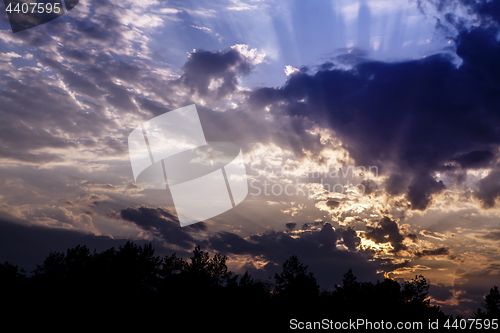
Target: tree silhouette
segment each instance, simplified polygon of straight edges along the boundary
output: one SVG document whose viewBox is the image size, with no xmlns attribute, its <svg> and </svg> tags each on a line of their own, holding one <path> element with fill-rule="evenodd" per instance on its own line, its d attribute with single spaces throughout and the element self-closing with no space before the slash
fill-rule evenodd
<svg viewBox="0 0 500 333">
<path fill-rule="evenodd" d="M 343 284 L 343 289 L 346 290 L 355 290 L 359 289 L 359 282 L 358 284 L 357 279 L 354 275 L 351 268 L 350 268 L 346 274 L 345 273 L 342 280 Z"/>
<path fill-rule="evenodd" d="M 197 288 L 214 288 L 227 286 L 236 283 L 237 276 L 234 276 L 232 272 L 228 271 L 226 263 L 227 257 L 217 253 L 211 258 L 208 253 L 201 250 L 199 245 L 195 247 L 191 260 L 184 268 L 185 273 L 184 276 L 193 283 L 197 285 Z"/>
<path fill-rule="evenodd" d="M 167 256 L 163 258 L 162 267 L 160 273 L 161 276 L 166 279 L 171 278 L 178 275 L 182 272 L 186 270 L 187 266 L 187 262 L 183 259 L 181 257 L 177 257 L 176 253 L 174 253 L 170 256 Z"/>
<path fill-rule="evenodd" d="M 293 255 L 283 263 L 283 270 L 281 274 L 275 274 L 276 285 L 275 294 L 279 297 L 298 297 L 298 298 L 319 296 L 319 287 L 313 274 L 313 273 L 307 271 L 307 266 L 306 266 L 299 262 L 297 256 Z"/>
<path fill-rule="evenodd" d="M 428 296 L 428 290 L 430 286 L 422 275 L 418 275 L 420 276 L 415 276 L 415 278 L 409 281 L 404 282 L 403 287 L 402 294 L 403 292 L 404 301 L 412 304 L 416 304 L 424 306 L 428 306 L 430 303 L 430 299 Z"/>
<path fill-rule="evenodd" d="M 30 313 L 37 313 L 41 321 L 57 313 L 60 318 L 69 318 L 76 320 L 90 309 L 98 316 L 120 320 L 132 318 L 158 318 L 165 315 L 178 321 L 188 322 L 191 327 L 199 323 L 203 329 L 213 325 L 240 325 L 244 322 L 246 327 L 265 323 L 268 329 L 273 322 L 280 332 L 291 318 L 301 318 L 305 320 L 320 320 L 334 316 L 337 321 L 361 318 L 376 320 L 424 320 L 440 318 L 440 323 L 445 323 L 448 317 L 437 306 L 431 305 L 428 295 L 429 284 L 422 275 L 401 284 L 389 278 L 375 283 L 358 281 L 352 270 L 346 271 L 340 284 L 332 290 L 321 290 L 313 274 L 294 254 L 283 263 L 281 272 L 274 275 L 274 283 L 255 279 L 246 271 L 240 278 L 228 269 L 226 256 L 216 252 L 212 257 L 197 245 L 188 261 L 174 254 L 165 257 L 155 256 L 152 244 L 140 246 L 129 241 L 117 249 L 113 248 L 100 252 L 91 252 L 87 247 L 79 245 L 64 252 L 52 252 L 28 277 L 22 269 L 9 263 L 0 264 L 0 289 L 3 303 Z M 475 314 L 476 318 L 498 318 L 500 310 L 500 297 L 498 287 L 494 286 L 485 297 L 484 310 L 478 310 Z M 57 306 L 46 307 L 48 299 Z"/>
<path fill-rule="evenodd" d="M 491 288 L 489 294 L 485 296 L 485 306 L 487 313 L 486 311 L 487 316 L 491 317 L 492 318 L 500 318 L 500 294 L 498 288 L 498 286 L 493 286 L 495 287 Z"/>
<path fill-rule="evenodd" d="M 360 284 L 357 280 L 352 271 L 352 269 L 349 269 L 343 276 L 342 282 L 342 286 L 337 285 L 335 289 L 336 289 L 337 295 L 345 300 L 349 298 L 353 298 L 360 290 L 361 285 Z"/>
<path fill-rule="evenodd" d="M 474 317 L 484 319 L 500 319 L 500 294 L 498 286 L 493 286 L 490 290 L 488 294 L 484 297 L 485 301 L 483 305 L 487 311 L 483 311 L 480 309 L 474 311 Z"/>
<path fill-rule="evenodd" d="M 7 262 L 3 263 L 5 264 L 0 264 L 0 285 L 5 288 L 5 287 L 23 280 L 27 277 L 26 276 L 23 270 L 18 268 L 19 267 L 14 265 Z"/>
<path fill-rule="evenodd" d="M 0 264 L 0 293 L 5 300 L 13 299 L 17 296 L 18 298 L 23 292 L 23 287 L 25 287 L 26 280 L 27 280 L 25 272 L 17 266 L 13 265 L 8 262 L 3 263 L 5 264 Z"/>
</svg>

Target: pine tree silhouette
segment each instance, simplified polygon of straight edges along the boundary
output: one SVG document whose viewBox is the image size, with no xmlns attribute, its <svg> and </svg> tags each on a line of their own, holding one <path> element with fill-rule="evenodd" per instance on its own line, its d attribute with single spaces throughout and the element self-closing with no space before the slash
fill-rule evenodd
<svg viewBox="0 0 500 333">
<path fill-rule="evenodd" d="M 174 254 L 165 257 L 155 256 L 151 243 L 141 246 L 129 241 L 117 249 L 113 248 L 100 252 L 91 252 L 87 247 L 79 245 L 64 252 L 53 252 L 29 275 L 17 267 L 9 263 L 0 264 L 0 288 L 3 305 L 10 305 L 10 309 L 21 309 L 42 321 L 57 313 L 60 318 L 76 321 L 90 309 L 96 318 L 119 321 L 135 318 L 159 318 L 166 315 L 172 321 L 181 321 L 189 323 L 191 329 L 199 325 L 203 328 L 245 324 L 245 329 L 266 327 L 280 331 L 287 328 L 289 319 L 296 318 L 311 321 L 334 317 L 336 321 L 361 318 L 376 320 L 426 320 L 440 318 L 443 324 L 448 317 L 438 307 L 431 304 L 428 292 L 430 285 L 422 275 L 401 284 L 389 278 L 375 283 L 359 282 L 351 269 L 346 272 L 340 284 L 332 290 L 321 290 L 313 273 L 293 254 L 282 264 L 282 271 L 274 275 L 274 283 L 255 279 L 247 272 L 240 277 L 229 270 L 227 264 L 228 258 L 219 253 L 210 255 L 197 245 L 188 261 Z M 500 310 L 500 293 L 495 285 L 485 297 L 484 310 L 475 311 L 476 318 L 498 318 Z"/>
</svg>

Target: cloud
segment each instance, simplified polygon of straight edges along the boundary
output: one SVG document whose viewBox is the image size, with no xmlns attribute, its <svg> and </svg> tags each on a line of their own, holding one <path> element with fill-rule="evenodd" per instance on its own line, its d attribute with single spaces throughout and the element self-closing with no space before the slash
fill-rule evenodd
<svg viewBox="0 0 500 333">
<path fill-rule="evenodd" d="M 233 141 L 245 148 L 258 142 L 273 143 L 281 147 L 291 149 L 298 154 L 303 154 L 303 149 L 318 151 L 321 145 L 318 135 L 307 133 L 313 123 L 298 119 L 294 120 L 280 119 L 276 122 L 268 122 L 266 112 L 257 113 L 243 105 L 243 93 L 238 85 L 240 77 L 248 75 L 254 67 L 264 61 L 264 54 L 244 44 L 237 44 L 223 51 L 193 50 L 178 73 L 165 69 L 149 48 L 148 28 L 129 17 L 133 14 L 128 8 L 137 9 L 133 3 L 121 3 L 127 10 L 116 10 L 115 4 L 104 4 L 97 1 L 91 1 L 74 14 L 79 16 L 72 20 L 63 17 L 52 24 L 30 30 L 15 38 L 9 34 L 0 34 L 3 42 L 9 47 L 20 47 L 19 56 L 33 59 L 26 64 L 11 64 L 4 71 L 0 83 L 7 87 L 0 92 L 0 101 L 5 107 L 0 111 L 3 121 L 0 127 L 0 152 L 3 159 L 36 164 L 75 162 L 75 154 L 67 154 L 68 151 L 81 153 L 76 157 L 84 156 L 86 160 L 112 156 L 126 159 L 126 138 L 132 128 L 151 117 L 185 105 L 196 103 L 209 141 Z M 238 108 L 202 106 L 220 100 L 225 97 L 221 102 L 230 104 L 234 101 Z M 143 10 L 157 4 L 145 4 Z"/>
<path fill-rule="evenodd" d="M 458 301 L 466 304 L 472 302 L 478 305 L 482 304 L 484 301 L 484 296 L 488 294 L 490 288 L 498 284 L 500 276 L 498 264 L 492 264 L 487 267 L 478 269 L 470 270 L 466 272 L 461 272 L 460 276 L 454 280 L 454 284 L 453 285 L 454 289 L 462 291 L 457 296 Z"/>
<path fill-rule="evenodd" d="M 253 66 L 251 61 L 236 49 L 232 49 L 225 51 L 213 52 L 201 50 L 196 50 L 190 54 L 188 59 L 183 68 L 184 73 L 180 79 L 183 84 L 191 89 L 191 93 L 197 92 L 201 96 L 205 96 L 209 94 L 215 94 L 219 99 L 236 91 L 238 83 L 237 77 L 241 75 L 248 75 Z"/>
<path fill-rule="evenodd" d="M 340 204 L 340 202 L 335 200 L 328 200 L 326 203 L 327 207 L 328 207 L 333 210 L 333 209 L 337 208 Z"/>
<path fill-rule="evenodd" d="M 448 287 L 441 283 L 436 284 L 438 285 L 431 284 L 429 290 L 429 296 L 439 301 L 446 301 L 452 298 L 453 296 L 452 288 Z"/>
<path fill-rule="evenodd" d="M 496 200 L 500 195 L 500 171 L 493 171 L 485 177 L 480 180 L 478 185 L 479 189 L 474 193 L 474 196 L 481 201 L 482 207 L 486 209 L 491 208 L 495 206 Z"/>
<path fill-rule="evenodd" d="M 491 151 L 487 150 L 480 151 L 476 151 L 470 152 L 466 154 L 463 154 L 453 159 L 453 160 L 458 162 L 462 168 L 468 169 L 472 169 L 485 168 L 489 166 L 495 156 Z"/>
<path fill-rule="evenodd" d="M 14 220 L 6 220 L 0 217 L 0 262 L 8 261 L 25 269 L 29 272 L 36 268 L 36 265 L 43 263 L 44 259 L 52 252 L 65 252 L 68 248 L 72 248 L 78 245 L 85 245 L 91 250 L 103 251 L 112 247 L 118 248 L 121 245 L 125 244 L 128 239 L 114 239 L 108 236 L 98 236 L 91 234 L 87 234 L 72 230 L 56 228 L 49 228 L 40 226 L 26 225 L 26 221 Z M 173 253 L 173 249 L 167 248 L 160 242 L 154 241 L 152 243 L 156 251 L 156 255 L 169 255 Z M 150 243 L 143 240 L 137 240 L 136 243 L 140 245 Z"/>
<path fill-rule="evenodd" d="M 251 92 L 247 102 L 255 109 L 267 108 L 274 117 L 284 116 L 312 120 L 320 124 L 327 124 L 336 134 L 357 165 L 377 165 L 382 175 L 389 175 L 385 189 L 392 195 L 406 194 L 413 210 L 425 210 L 430 206 L 435 196 L 446 189 L 445 185 L 435 178 L 436 173 L 454 172 L 457 163 L 465 170 L 488 166 L 496 158 L 496 150 L 500 137 L 495 125 L 499 120 L 496 110 L 500 107 L 500 100 L 491 97 L 500 94 L 500 76 L 495 69 L 500 67 L 500 47 L 495 38 L 497 30 L 477 28 L 469 31 L 464 30 L 457 37 L 457 54 L 463 61 L 460 67 L 455 66 L 452 58 L 445 54 L 439 54 L 415 60 L 388 63 L 366 60 L 362 60 L 347 70 L 336 67 L 322 67 L 313 73 L 302 71 L 291 74 L 283 87 L 262 87 Z"/>
<path fill-rule="evenodd" d="M 352 228 L 348 228 L 340 231 L 341 235 L 342 235 L 343 243 L 350 251 L 356 251 L 357 247 L 359 246 L 361 241 L 360 237 L 358 237 L 356 231 Z"/>
<path fill-rule="evenodd" d="M 407 196 L 411 204 L 411 208 L 414 210 L 424 210 L 428 207 L 431 202 L 432 195 L 441 192 L 446 189 L 442 181 L 436 181 L 426 174 L 421 176 L 417 176 L 412 183 L 408 188 Z"/>
<path fill-rule="evenodd" d="M 417 5 L 423 14 L 429 14 L 431 8 L 444 15 L 442 26 L 444 22 L 454 27 L 459 30 L 467 28 L 474 24 L 480 26 L 490 26 L 496 22 L 500 22 L 500 5 L 495 1 L 471 0 L 462 1 L 446 0 L 435 1 L 433 0 L 418 0 Z"/>
<path fill-rule="evenodd" d="M 398 195 L 404 193 L 407 188 L 408 184 L 407 185 L 408 182 L 406 178 L 401 175 L 393 173 L 390 176 L 386 181 L 385 184 L 385 189 L 389 194 L 394 195 Z"/>
<path fill-rule="evenodd" d="M 133 13 L 129 10 L 118 10 L 115 4 L 90 1 L 79 6 L 70 19 L 65 16 L 39 27 L 25 31 L 21 34 L 0 33 L 0 38 L 6 48 L 19 50 L 18 62 L 9 61 L 6 66 L 0 66 L 2 90 L 0 96 L 2 122 L 0 126 L 0 152 L 3 159 L 39 164 L 54 162 L 68 162 L 68 150 L 85 150 L 86 155 L 104 153 L 108 155 L 123 155 L 126 151 L 125 137 L 128 129 L 115 115 L 135 114 L 128 120 L 132 123 L 142 116 L 133 97 L 148 90 L 147 83 L 158 79 L 159 75 L 153 76 L 147 46 L 148 38 L 137 30 L 138 20 L 124 23 L 124 19 Z M 151 84 L 160 90 L 162 86 L 155 82 Z M 9 51 L 9 60 L 14 55 Z M 154 3 L 144 6 L 144 10 Z M 126 7 L 131 4 L 120 3 Z M 148 19 L 153 20 L 148 13 Z M 92 142 L 92 149 L 88 149 Z"/>
<path fill-rule="evenodd" d="M 390 243 L 393 248 L 391 252 L 397 253 L 408 248 L 403 243 L 405 237 L 400 231 L 398 224 L 394 221 L 387 217 L 383 217 L 378 223 L 375 227 L 367 226 L 364 235 L 364 237 L 377 243 Z"/>
<path fill-rule="evenodd" d="M 490 232 L 489 232 L 484 235 L 476 236 L 479 238 L 485 239 L 487 240 L 500 241 L 500 231 L 492 231 Z"/>
<path fill-rule="evenodd" d="M 445 235 L 441 234 L 440 233 L 426 230 L 422 230 L 421 232 L 420 230 L 420 234 L 427 237 L 434 238 L 440 240 L 446 238 Z"/>
<path fill-rule="evenodd" d="M 500 193 L 496 161 L 500 136 L 497 129 L 500 86 L 500 49 L 496 40 L 497 31 L 484 24 L 477 28 L 465 29 L 456 37 L 457 53 L 464 63 L 458 68 L 456 59 L 445 54 L 398 62 L 371 61 L 355 50 L 349 55 L 325 60 L 317 69 L 286 67 L 287 81 L 275 87 L 243 88 L 239 86 L 241 78 L 251 73 L 264 58 L 256 50 L 240 44 L 220 51 L 193 50 L 178 72 L 167 68 L 178 47 L 174 45 L 164 54 L 150 50 L 151 40 L 147 30 L 162 23 L 152 10 L 140 20 L 133 10 L 117 10 L 115 4 L 90 1 L 72 16 L 15 37 L 0 31 L 2 43 L 16 52 L 0 63 L 1 104 L 0 153 L 2 161 L 31 164 L 59 163 L 65 167 L 50 169 L 32 167 L 24 178 L 44 189 L 44 209 L 34 209 L 35 195 L 2 193 L 2 210 L 60 227 L 79 226 L 84 229 L 104 225 L 102 216 L 110 209 L 118 210 L 109 216 L 132 225 L 175 248 L 189 249 L 204 238 L 208 227 L 202 223 L 181 229 L 172 210 L 141 205 L 155 196 L 147 193 L 137 202 L 138 189 L 132 184 L 125 140 L 131 129 L 151 117 L 196 102 L 208 141 L 231 141 L 239 144 L 252 162 L 264 164 L 275 162 L 270 150 L 279 151 L 277 161 L 326 163 L 322 152 L 329 149 L 348 151 L 338 162 L 347 164 L 347 154 L 359 165 L 377 165 L 386 184 L 364 181 L 367 194 L 377 197 L 375 206 L 363 195 L 355 205 L 346 199 L 324 198 L 324 205 L 359 225 L 372 221 L 371 213 L 390 215 L 392 210 L 426 210 L 450 184 L 437 175 L 460 173 L 486 168 L 493 169 L 479 184 L 474 196 L 487 208 L 493 207 Z M 249 224 L 242 225 L 238 233 L 219 232 L 205 239 L 204 244 L 229 254 L 262 257 L 269 262 L 264 268 L 249 263 L 263 279 L 272 274 L 289 255 L 298 254 L 327 288 L 338 282 L 349 267 L 363 280 L 376 279 L 381 260 L 372 261 L 369 251 L 357 251 L 363 237 L 378 243 L 390 243 L 396 255 L 405 250 L 409 239 L 417 243 L 417 237 L 386 216 L 363 234 L 353 229 L 335 229 L 323 222 L 288 222 L 284 232 L 266 231 L 246 237 L 240 235 Z M 449 247 L 411 250 L 418 257 L 448 255 Z M 187 10 L 168 9 L 180 20 L 187 18 Z M 203 21 L 186 24 L 207 27 L 215 33 L 217 27 Z M 445 235 L 423 230 L 422 235 L 443 240 Z M 300 216 L 314 211 L 308 206 L 297 210 Z M 408 261 L 400 272 L 413 272 L 412 263 Z M 190 12 L 198 17 L 206 13 L 216 17 L 216 12 L 212 11 Z M 491 240 L 499 239 L 494 231 L 481 237 Z M 386 194 L 397 198 L 381 206 Z M 58 241 L 42 232 L 40 240 Z M 76 173 L 71 168 L 75 165 L 89 170 Z M 58 200 L 69 203 L 63 208 L 53 203 Z M 206 39 L 206 32 L 190 27 Z M 108 169 L 98 174 L 93 167 Z M 383 271 L 395 264 L 387 261 Z M 349 61 L 350 69 L 338 64 Z M 328 140 L 318 128 L 332 136 Z M 242 220 L 252 219 L 252 212 Z M 277 216 L 267 216 L 266 223 Z M 416 266 L 423 271 L 428 266 Z"/>
<path fill-rule="evenodd" d="M 429 250 L 425 249 L 420 251 L 416 251 L 415 254 L 416 256 L 420 258 L 426 256 L 437 256 L 446 255 L 450 254 L 450 249 L 447 247 L 440 247 L 438 248 Z"/>
<path fill-rule="evenodd" d="M 353 249 L 356 242 L 355 232 L 352 230 L 336 232 L 330 224 L 326 223 L 320 230 L 306 231 L 296 234 L 289 234 L 285 232 L 270 231 L 260 235 L 255 234 L 245 238 L 230 232 L 221 232 L 209 237 L 207 245 L 217 251 L 229 256 L 245 254 L 265 259 L 270 262 L 260 270 L 251 273 L 257 277 L 265 278 L 279 271 L 279 264 L 283 263 L 289 256 L 296 254 L 303 263 L 309 265 L 310 271 L 314 273 L 320 284 L 323 288 L 333 288 L 336 283 L 340 283 L 344 273 L 351 268 L 357 276 L 362 276 L 365 281 L 376 281 L 377 277 L 376 273 L 378 265 L 374 262 L 367 262 L 366 254 L 344 250 L 337 249 L 336 245 L 341 236 L 344 237 L 344 243 L 348 248 Z"/>
<path fill-rule="evenodd" d="M 124 209 L 118 214 L 113 214 L 110 216 L 115 217 L 119 216 L 123 220 L 131 222 L 143 230 L 159 234 L 167 243 L 177 245 L 185 249 L 190 249 L 196 246 L 197 241 L 191 233 L 198 231 L 204 231 L 208 228 L 205 223 L 201 222 L 182 228 L 180 226 L 176 215 L 172 214 L 169 210 L 162 208 L 153 208 L 145 206 L 135 207 L 137 208 L 129 207 Z"/>
</svg>

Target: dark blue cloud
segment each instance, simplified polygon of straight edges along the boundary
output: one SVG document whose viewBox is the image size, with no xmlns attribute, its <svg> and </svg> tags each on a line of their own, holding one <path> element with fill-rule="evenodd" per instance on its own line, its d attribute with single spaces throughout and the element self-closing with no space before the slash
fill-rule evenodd
<svg viewBox="0 0 500 333">
<path fill-rule="evenodd" d="M 491 151 L 487 150 L 483 150 L 481 151 L 475 151 L 465 154 L 459 156 L 454 159 L 456 161 L 464 168 L 469 169 L 476 169 L 481 168 L 488 167 L 493 160 L 495 156 Z"/>
<path fill-rule="evenodd" d="M 420 257 L 427 256 L 437 256 L 446 255 L 450 254 L 450 249 L 447 247 L 440 247 L 435 249 L 429 250 L 424 250 L 415 252 L 415 255 L 420 258 Z"/>
<path fill-rule="evenodd" d="M 69 248 L 73 248 L 79 245 L 85 245 L 92 250 L 103 251 L 113 247 L 117 248 L 126 243 L 128 239 L 116 239 L 106 236 L 98 236 L 91 234 L 86 234 L 73 230 L 49 228 L 41 226 L 30 225 L 26 225 L 26 221 L 22 221 L 15 219 L 7 219 L 0 217 L 0 262 L 8 261 L 13 264 L 30 272 L 35 269 L 37 264 L 41 264 L 48 255 L 52 252 L 64 252 Z M 169 255 L 174 251 L 171 249 L 165 249 L 163 242 L 157 241 L 151 241 L 154 247 L 159 255 Z M 137 244 L 143 245 L 150 242 L 138 239 Z M 189 254 L 185 252 L 181 254 Z"/>
<path fill-rule="evenodd" d="M 202 96 L 206 96 L 209 92 L 208 88 L 212 80 L 221 80 L 221 83 L 217 90 L 216 94 L 219 98 L 235 91 L 238 83 L 237 76 L 247 75 L 253 67 L 244 56 L 234 49 L 225 51 L 215 52 L 200 50 L 191 53 L 189 58 L 183 67 L 184 73 L 179 81 L 191 88 L 192 93 L 197 92 Z"/>
<path fill-rule="evenodd" d="M 481 201 L 483 208 L 490 208 L 494 207 L 497 199 L 500 195 L 500 171 L 493 171 L 484 178 L 479 181 L 479 189 L 474 193 L 475 197 Z"/>
<path fill-rule="evenodd" d="M 384 217 L 379 221 L 377 226 L 373 227 L 367 225 L 366 230 L 365 237 L 370 240 L 374 241 L 376 243 L 390 243 L 393 248 L 391 252 L 397 253 L 408 248 L 403 242 L 406 236 L 400 232 L 398 224 L 394 221 L 388 218 L 389 217 Z"/>
<path fill-rule="evenodd" d="M 253 276 L 264 279 L 280 271 L 278 264 L 282 263 L 292 255 L 298 255 L 300 261 L 308 265 L 323 288 L 333 288 L 336 283 L 341 283 L 342 276 L 351 268 L 357 276 L 362 276 L 363 280 L 373 282 L 382 277 L 375 274 L 380 267 L 378 262 L 366 261 L 372 257 L 368 253 L 356 252 L 355 246 L 359 244 L 360 239 L 356 236 L 356 232 L 352 229 L 342 230 L 334 230 L 330 224 L 326 222 L 320 230 L 305 231 L 299 234 L 291 234 L 286 232 L 272 231 L 259 235 L 252 235 L 246 239 L 233 233 L 223 232 L 209 237 L 207 245 L 225 255 L 237 254 L 235 255 L 247 254 L 269 260 L 268 264 L 261 269 L 250 272 Z M 348 247 L 349 251 L 337 249 L 336 244 L 343 237 L 343 243 Z"/>
<path fill-rule="evenodd" d="M 432 196 L 444 190 L 444 185 L 433 178 L 434 173 L 456 169 L 452 162 L 458 162 L 463 170 L 487 165 L 495 159 L 496 149 L 500 141 L 500 113 L 500 46 L 496 38 L 498 30 L 489 26 L 462 32 L 456 39 L 458 45 L 457 54 L 463 61 L 460 67 L 455 66 L 450 55 L 439 54 L 416 60 L 392 63 L 364 60 L 349 70 L 326 66 L 311 75 L 304 71 L 293 74 L 282 88 L 258 88 L 249 95 L 249 103 L 257 110 L 269 105 L 273 114 L 313 119 L 320 124 L 326 124 L 336 132 L 358 165 L 378 165 L 381 173 L 392 175 L 387 184 L 387 190 L 393 194 L 406 193 L 413 209 L 424 210 L 432 201 Z M 391 170 L 384 167 L 391 164 Z"/>
<path fill-rule="evenodd" d="M 137 208 L 129 207 L 124 209 L 119 213 L 114 213 L 109 217 L 119 218 L 133 223 L 143 230 L 160 234 L 168 244 L 174 244 L 188 250 L 194 248 L 197 242 L 190 232 L 194 232 L 208 229 L 205 223 L 201 222 L 182 228 L 180 226 L 176 215 L 172 214 L 169 210 L 161 208 L 152 208 L 145 206 L 135 207 Z"/>
</svg>

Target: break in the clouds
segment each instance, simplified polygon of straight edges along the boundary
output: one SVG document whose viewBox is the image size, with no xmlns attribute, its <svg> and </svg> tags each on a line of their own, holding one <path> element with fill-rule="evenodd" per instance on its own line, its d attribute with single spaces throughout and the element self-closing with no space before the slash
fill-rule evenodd
<svg viewBox="0 0 500 333">
<path fill-rule="evenodd" d="M 479 300 L 498 276 L 498 230 L 500 183 L 498 164 L 500 88 L 500 45 L 497 40 L 499 12 L 496 2 L 470 1 L 347 1 L 329 2 L 278 1 L 264 4 L 258 1 L 218 1 L 201 5 L 188 2 L 84 1 L 60 19 L 14 35 L 10 32 L 7 17 L 0 17 L 0 210 L 3 221 L 0 228 L 13 237 L 1 258 L 29 262 L 35 250 L 64 250 L 46 242 L 68 247 L 77 243 L 116 245 L 121 239 L 150 240 L 165 251 L 176 250 L 185 255 L 196 244 L 227 254 L 239 271 L 249 270 L 264 279 L 280 269 L 279 265 L 294 253 L 317 275 L 321 286 L 332 287 L 350 267 L 361 281 L 387 277 L 408 278 L 421 273 L 429 277 L 435 287 L 432 298 L 458 313 Z M 260 194 L 250 196 L 234 210 L 188 228 L 180 229 L 170 193 L 143 190 L 134 185 L 125 141 L 131 130 L 155 116 L 196 103 L 207 141 L 230 141 L 241 145 L 250 181 L 259 181 Z M 265 195 L 263 181 L 278 189 L 290 184 L 310 186 L 306 195 Z M 344 172 L 356 166 L 375 167 L 376 172 Z M 322 167 L 331 167 L 325 180 L 314 176 Z M 346 182 L 363 185 L 364 193 L 357 193 Z M 337 184 L 346 192 L 330 191 Z"/>
</svg>

